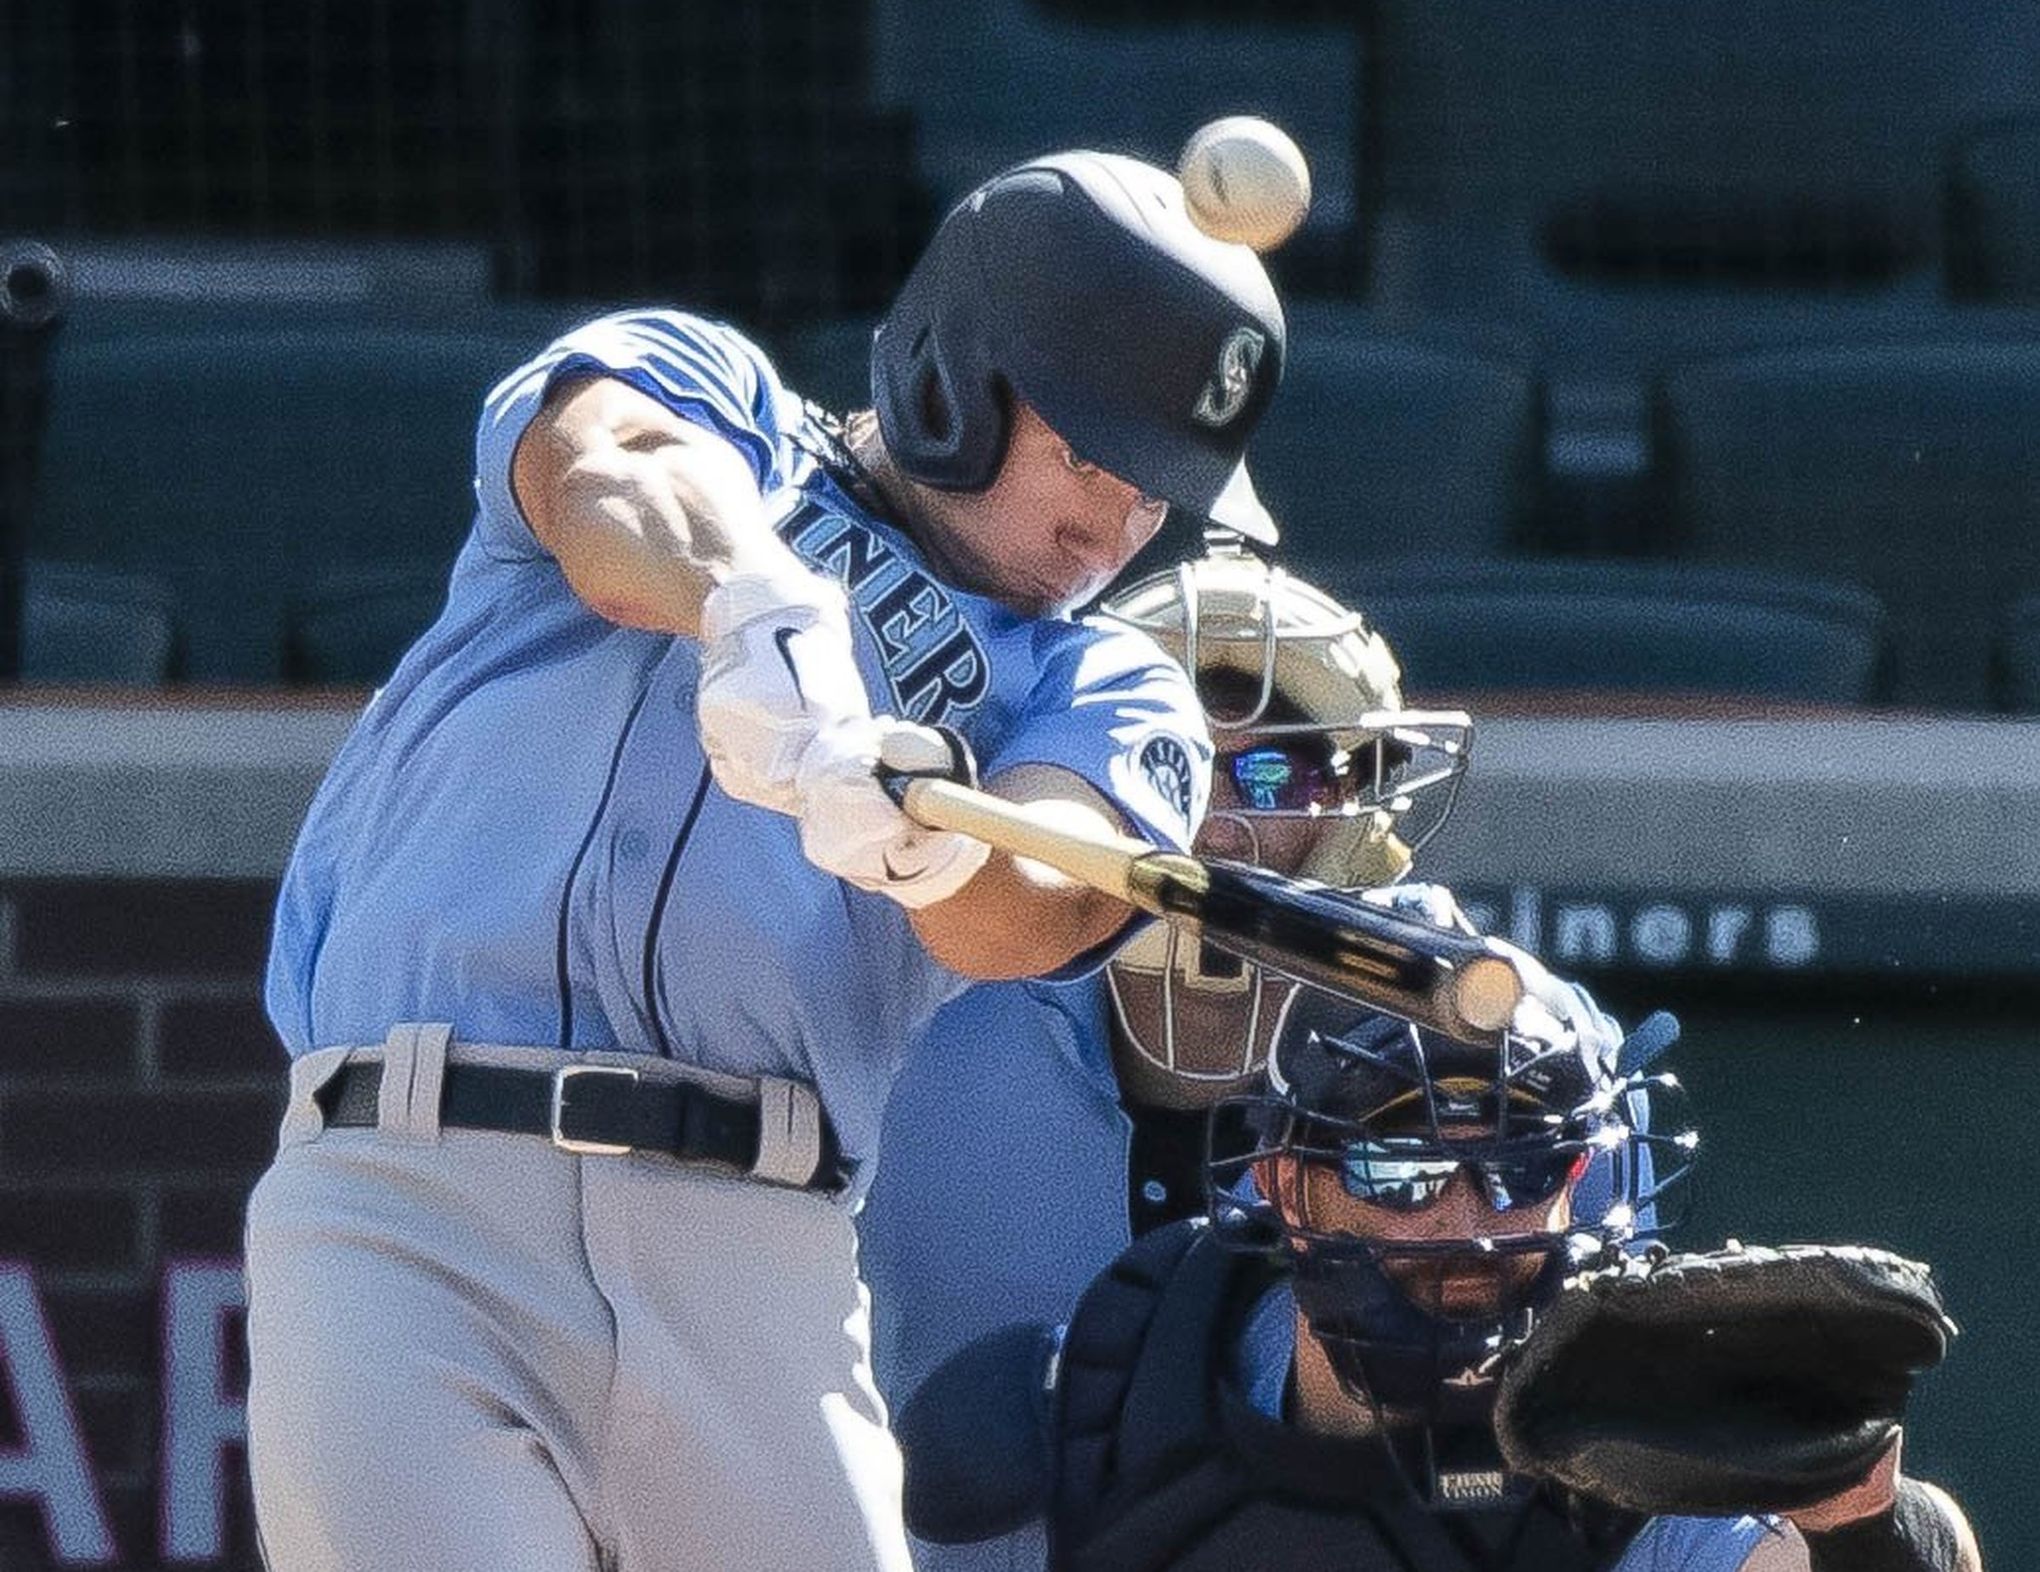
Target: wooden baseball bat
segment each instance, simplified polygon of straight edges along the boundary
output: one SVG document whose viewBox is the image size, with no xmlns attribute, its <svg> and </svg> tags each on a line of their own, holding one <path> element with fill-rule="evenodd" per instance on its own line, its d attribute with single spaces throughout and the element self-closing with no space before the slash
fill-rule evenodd
<svg viewBox="0 0 2040 1572">
<path fill-rule="evenodd" d="M 1129 836 L 1084 833 L 1040 821 L 1025 806 L 946 780 L 915 777 L 898 788 L 903 810 L 924 827 L 960 832 L 1009 853 L 1030 858 L 1282 975 L 1341 994 L 1468 1043 L 1497 1044 L 1530 986 L 1512 956 L 1488 939 L 1441 929 L 1311 881 L 1294 879 L 1249 865 L 1170 852 Z"/>
</svg>

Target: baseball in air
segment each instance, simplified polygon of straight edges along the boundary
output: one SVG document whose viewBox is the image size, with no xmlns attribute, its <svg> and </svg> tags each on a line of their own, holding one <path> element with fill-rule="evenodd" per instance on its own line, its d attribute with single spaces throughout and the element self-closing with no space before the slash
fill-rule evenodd
<svg viewBox="0 0 2040 1572">
<path fill-rule="evenodd" d="M 1177 169 L 1191 219 L 1208 235 L 1266 252 L 1280 245 L 1296 231 L 1308 211 L 1311 196 L 1308 164 L 1295 142 L 1275 124 L 1253 116 L 1233 116 L 1211 121 L 1193 134 L 1182 151 Z"/>
</svg>

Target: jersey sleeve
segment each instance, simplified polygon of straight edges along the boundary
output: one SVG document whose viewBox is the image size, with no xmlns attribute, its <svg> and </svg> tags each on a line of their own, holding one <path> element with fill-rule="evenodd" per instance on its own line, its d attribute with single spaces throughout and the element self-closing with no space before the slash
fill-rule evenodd
<svg viewBox="0 0 2040 1572">
<path fill-rule="evenodd" d="M 1186 675 L 1141 633 L 1100 625 L 1084 625 L 1089 638 L 1072 639 L 1047 662 L 1022 721 L 983 766 L 987 780 L 1025 763 L 1059 767 L 1078 775 L 1115 805 L 1137 837 L 1171 850 L 1187 850 L 1208 806 L 1213 749 L 1201 707 Z M 1132 933 L 1152 919 L 1130 912 L 1128 923 L 1112 936 L 1047 976 L 1046 981 L 1067 982 L 1095 972 Z"/>
<path fill-rule="evenodd" d="M 511 484 L 511 468 L 518 441 L 552 388 L 565 377 L 600 375 L 622 380 L 681 416 L 709 428 L 733 444 L 749 462 L 762 492 L 780 482 L 786 433 L 799 408 L 762 351 L 733 329 L 705 318 L 672 311 L 634 311 L 600 318 L 573 329 L 497 384 L 486 397 L 476 435 L 475 480 L 482 545 L 494 556 L 513 559 L 539 556 L 543 552 L 516 503 Z"/>
<path fill-rule="evenodd" d="M 1782 1532 L 1777 1519 L 1741 1516 L 1708 1518 L 1660 1517 L 1649 1520 L 1629 1545 L 1613 1572 L 1736 1572 L 1765 1538 Z"/>
<path fill-rule="evenodd" d="M 1071 638 L 1045 665 L 1022 719 L 983 766 L 988 780 L 1023 763 L 1055 766 L 1075 773 L 1114 804 L 1138 836 L 1170 850 L 1187 850 L 1208 806 L 1213 750 L 1203 712 L 1186 674 L 1141 633 L 1086 624 L 1087 638 Z"/>
</svg>

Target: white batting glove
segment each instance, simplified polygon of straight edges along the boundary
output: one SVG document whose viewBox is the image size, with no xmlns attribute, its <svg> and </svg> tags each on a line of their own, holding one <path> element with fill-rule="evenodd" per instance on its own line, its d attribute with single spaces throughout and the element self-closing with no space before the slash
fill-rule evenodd
<svg viewBox="0 0 2040 1572">
<path fill-rule="evenodd" d="M 732 797 L 790 815 L 801 812 L 798 778 L 803 756 L 821 733 L 848 723 L 870 722 L 869 703 L 857 668 L 844 595 L 835 583 L 796 566 L 782 573 L 736 575 L 716 587 L 704 601 L 701 622 L 701 663 L 697 701 L 698 730 L 716 782 Z"/>
<path fill-rule="evenodd" d="M 932 905 L 955 894 L 979 871 L 989 856 L 989 846 L 965 835 L 922 827 L 906 816 L 876 777 L 881 751 L 895 767 L 906 757 L 925 754 L 931 761 L 926 769 L 893 770 L 894 774 L 924 774 L 953 779 L 950 748 L 941 733 L 886 716 L 844 723 L 818 735 L 802 758 L 798 781 L 801 837 L 805 854 L 813 864 L 865 890 L 885 895 L 910 910 Z"/>
</svg>

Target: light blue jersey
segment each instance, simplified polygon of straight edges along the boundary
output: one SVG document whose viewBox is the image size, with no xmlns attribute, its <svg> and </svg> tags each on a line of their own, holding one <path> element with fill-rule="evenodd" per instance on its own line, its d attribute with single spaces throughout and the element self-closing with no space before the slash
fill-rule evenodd
<svg viewBox="0 0 2040 1572">
<path fill-rule="evenodd" d="M 640 311 L 597 320 L 570 333 L 489 392 L 477 430 L 474 526 L 454 566 L 446 608 L 367 707 L 314 801 L 282 885 L 267 981 L 267 1010 L 290 1051 L 379 1042 L 395 1021 L 449 1021 L 464 1040 L 661 1054 L 717 1071 L 792 1077 L 816 1084 L 847 1157 L 869 1156 L 893 1068 L 939 1006 L 966 985 L 927 956 L 895 903 L 847 886 L 804 860 L 795 820 L 727 798 L 711 781 L 695 729 L 696 642 L 618 627 L 583 606 L 519 512 L 510 489 L 515 444 L 561 378 L 613 375 L 729 439 L 749 461 L 775 527 L 804 560 L 847 586 L 858 661 L 874 710 L 960 729 L 989 777 L 1026 762 L 1062 766 L 1103 792 L 1143 838 L 1183 848 L 1204 808 L 1211 746 L 1186 677 L 1142 635 L 1111 625 L 1026 616 L 941 583 L 903 532 L 860 506 L 818 462 L 809 413 L 756 347 L 726 326 L 670 311 Z"/>
</svg>

